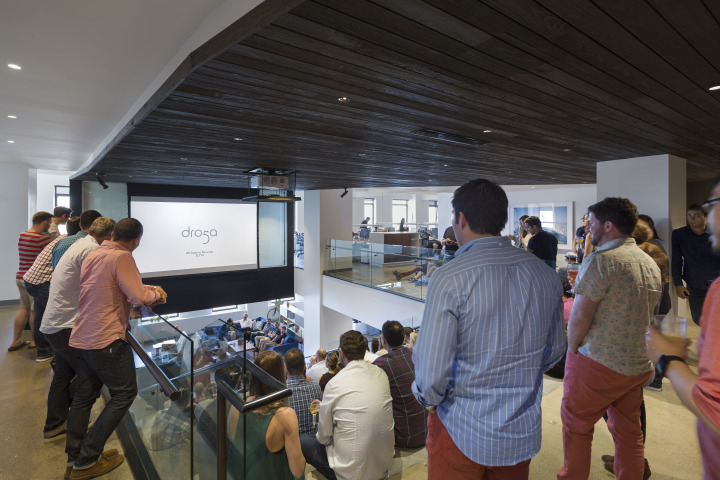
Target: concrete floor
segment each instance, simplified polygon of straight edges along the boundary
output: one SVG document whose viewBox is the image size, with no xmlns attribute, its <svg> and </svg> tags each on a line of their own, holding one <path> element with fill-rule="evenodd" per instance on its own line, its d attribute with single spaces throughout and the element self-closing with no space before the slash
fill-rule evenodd
<svg viewBox="0 0 720 480">
<path fill-rule="evenodd" d="M 6 352 L 12 335 L 12 322 L 16 309 L 12 307 L 0 307 L 0 337 L 4 339 L 0 354 L 0 404 L 4 406 L 0 421 L 0 437 L 4 448 L 0 448 L 0 480 L 32 480 L 61 479 L 65 464 L 64 441 L 43 444 L 42 431 L 46 410 L 46 395 L 51 376 L 49 363 L 35 364 L 35 351 L 26 348 L 16 352 Z M 652 478 L 657 480 L 696 479 L 703 477 L 696 436 L 694 416 L 681 404 L 666 379 L 663 392 L 645 391 L 648 420 L 648 434 L 646 452 L 653 473 Z M 541 452 L 531 461 L 530 478 L 540 480 L 553 479 L 562 463 L 562 448 L 560 410 L 562 394 L 562 382 L 545 377 L 543 400 L 543 440 Z M 391 480 L 418 480 L 427 478 L 426 451 L 420 450 L 411 454 L 397 455 L 391 469 Z M 603 421 L 597 423 L 593 446 L 591 479 L 611 479 L 615 477 L 605 471 L 600 460 L 601 454 L 613 454 L 612 438 Z M 125 462 L 123 465 L 104 478 L 108 480 L 124 480 L 134 478 Z M 120 448 L 118 438 L 113 434 L 106 448 Z M 700 329 L 692 325 L 688 330 L 688 337 L 696 339 Z M 308 467 L 306 479 L 323 478 Z M 103 401 L 98 401 L 92 418 L 96 417 Z M 698 358 L 693 351 L 690 364 L 696 366 Z"/>
</svg>

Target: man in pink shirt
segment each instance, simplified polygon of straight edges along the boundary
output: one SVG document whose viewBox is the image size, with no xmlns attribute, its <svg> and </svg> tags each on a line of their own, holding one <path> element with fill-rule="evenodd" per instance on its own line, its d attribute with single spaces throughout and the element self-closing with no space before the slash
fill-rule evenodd
<svg viewBox="0 0 720 480">
<path fill-rule="evenodd" d="M 720 399 L 720 277 L 711 284 L 704 302 L 700 319 L 701 333 L 697 343 L 698 353 L 698 372 L 697 376 L 686 364 L 688 340 L 672 340 L 662 335 L 653 327 L 647 337 L 647 345 L 648 357 L 655 363 L 657 371 L 669 379 L 679 398 L 697 418 L 697 433 L 704 466 L 704 479 L 716 479 L 720 478 Z M 710 238 L 714 252 L 720 255 L 720 194 L 720 176 L 714 180 L 709 200 L 699 204 L 707 216 L 707 223 L 711 230 Z"/>
<path fill-rule="evenodd" d="M 124 457 L 116 452 L 103 454 L 104 445 L 131 405 L 137 394 L 136 376 L 132 349 L 126 340 L 132 304 L 152 306 L 166 301 L 166 294 L 161 288 L 143 285 L 141 277 L 131 253 L 139 246 L 143 231 L 142 223 L 130 217 L 116 223 L 111 242 L 107 241 L 87 255 L 81 267 L 78 317 L 74 325 L 69 343 L 77 351 L 77 369 L 76 388 L 67 422 L 67 434 L 66 449 L 68 460 L 65 476 L 74 480 L 95 478 L 112 470 L 123 462 Z M 86 433 L 91 409 L 103 384 L 109 388 L 111 398 L 94 424 Z"/>
</svg>

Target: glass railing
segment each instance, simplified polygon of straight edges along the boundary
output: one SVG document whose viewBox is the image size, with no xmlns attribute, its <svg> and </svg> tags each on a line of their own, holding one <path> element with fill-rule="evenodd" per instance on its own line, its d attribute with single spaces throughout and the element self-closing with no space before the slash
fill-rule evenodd
<svg viewBox="0 0 720 480">
<path fill-rule="evenodd" d="M 438 249 L 408 246 L 380 244 L 357 241 L 347 241 L 331 239 L 327 244 L 327 253 L 325 275 L 378 289 L 418 300 L 424 301 L 429 280 L 436 269 L 453 258 Z"/>
<path fill-rule="evenodd" d="M 225 410 L 225 416 L 218 416 L 218 384 L 220 380 L 242 395 L 245 373 L 255 356 L 252 333 L 262 334 L 263 321 L 254 324 L 254 331 L 243 332 L 238 326 L 224 320 L 215 320 L 206 325 L 193 323 L 197 330 L 188 332 L 178 328 L 181 322 L 171 321 L 146 309 L 138 318 L 131 320 L 131 343 L 136 353 L 136 371 L 138 394 L 123 422 L 120 434 L 126 451 L 134 452 L 130 463 L 136 475 L 145 478 L 169 478 L 209 480 L 219 478 L 218 463 L 219 454 L 226 455 L 230 439 L 224 437 L 218 449 L 218 418 L 226 418 L 229 406 Z M 298 340 L 269 348 L 281 354 L 291 348 L 303 345 Z M 301 340 L 295 333 L 295 323 L 286 322 L 291 337 Z"/>
</svg>

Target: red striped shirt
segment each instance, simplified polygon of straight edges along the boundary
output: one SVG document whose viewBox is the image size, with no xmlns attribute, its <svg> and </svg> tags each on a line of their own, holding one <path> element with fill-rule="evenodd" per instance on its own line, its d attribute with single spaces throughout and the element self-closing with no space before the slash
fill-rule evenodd
<svg viewBox="0 0 720 480">
<path fill-rule="evenodd" d="M 29 230 L 21 233 L 18 241 L 19 259 L 19 269 L 16 274 L 16 279 L 22 280 L 24 275 L 33 264 L 37 256 L 41 253 L 44 248 L 52 239 L 47 233 L 38 233 Z"/>
</svg>

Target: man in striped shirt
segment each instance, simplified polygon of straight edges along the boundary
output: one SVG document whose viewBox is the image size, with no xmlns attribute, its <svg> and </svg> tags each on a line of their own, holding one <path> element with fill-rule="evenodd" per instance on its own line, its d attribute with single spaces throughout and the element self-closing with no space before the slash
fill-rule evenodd
<svg viewBox="0 0 720 480">
<path fill-rule="evenodd" d="M 438 269 L 430 280 L 422 325 L 412 354 L 416 377 L 412 387 L 418 401 L 429 409 L 427 442 L 429 479 L 466 478 L 528 479 L 530 459 L 540 451 L 541 426 L 542 373 L 559 360 L 566 348 L 563 319 L 562 286 L 557 274 L 541 260 L 528 252 L 513 247 L 508 237 L 500 237 L 500 233 L 507 221 L 508 201 L 505 193 L 496 183 L 481 179 L 470 181 L 455 191 L 452 203 L 454 212 L 452 225 L 459 247 L 454 260 Z"/>
<path fill-rule="evenodd" d="M 19 268 L 16 274 L 16 282 L 20 295 L 21 306 L 15 317 L 14 326 L 14 339 L 7 351 L 15 351 L 29 344 L 22 340 L 22 331 L 32 312 L 32 300 L 25 287 L 23 277 L 33 264 L 36 258 L 52 239 L 47 233 L 53 215 L 48 212 L 41 211 L 32 216 L 33 224 L 31 228 L 21 233 L 18 240 L 19 260 Z"/>
</svg>

